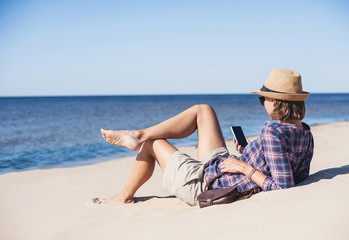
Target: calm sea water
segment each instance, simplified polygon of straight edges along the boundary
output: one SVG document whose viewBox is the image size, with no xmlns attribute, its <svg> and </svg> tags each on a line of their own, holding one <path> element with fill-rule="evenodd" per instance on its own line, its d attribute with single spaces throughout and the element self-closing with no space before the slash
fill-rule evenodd
<svg viewBox="0 0 349 240">
<path fill-rule="evenodd" d="M 241 125 L 246 135 L 255 135 L 259 133 L 268 117 L 264 109 L 259 103 L 257 96 L 251 94 L 241 95 L 178 95 L 156 96 L 104 96 L 82 97 L 39 97 L 17 98 L 0 98 L 0 173 L 4 173 L 34 169 L 68 167 L 94 163 L 128 155 L 134 155 L 135 153 L 125 148 L 113 146 L 105 142 L 100 133 L 100 128 L 111 129 L 138 129 L 151 126 L 173 116 L 191 106 L 200 103 L 206 103 L 212 105 L 216 110 L 225 138 L 233 138 L 229 129 L 229 125 Z M 347 120 L 349 119 L 349 94 L 312 94 L 306 102 L 307 108 L 307 114 L 304 121 L 312 125 Z M 177 146 L 196 144 L 197 136 L 194 134 L 186 139 L 170 141 Z"/>
</svg>

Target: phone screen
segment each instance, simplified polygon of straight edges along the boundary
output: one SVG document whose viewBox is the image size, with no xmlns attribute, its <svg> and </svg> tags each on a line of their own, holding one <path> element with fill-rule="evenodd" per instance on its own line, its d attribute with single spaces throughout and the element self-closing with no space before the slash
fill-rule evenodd
<svg viewBox="0 0 349 240">
<path fill-rule="evenodd" d="M 247 142 L 246 138 L 243 132 L 241 127 L 239 126 L 232 126 L 230 127 L 232 131 L 234 136 L 238 142 L 241 147 L 246 147 L 248 143 Z"/>
</svg>

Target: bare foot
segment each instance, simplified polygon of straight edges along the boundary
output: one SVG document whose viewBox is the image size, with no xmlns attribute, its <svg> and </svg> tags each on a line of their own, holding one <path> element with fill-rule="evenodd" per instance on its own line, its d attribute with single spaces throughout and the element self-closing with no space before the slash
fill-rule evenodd
<svg viewBox="0 0 349 240">
<path fill-rule="evenodd" d="M 142 145 L 142 141 L 140 139 L 141 134 L 137 131 L 127 131 L 123 130 L 121 131 L 107 130 L 101 129 L 101 132 L 105 140 L 110 143 L 114 145 L 126 147 L 134 151 L 138 150 L 141 146 Z"/>
<path fill-rule="evenodd" d="M 134 201 L 133 197 L 129 196 L 127 196 L 127 194 L 122 192 L 122 193 L 119 194 L 112 197 L 108 199 L 102 198 L 96 198 L 92 199 L 92 202 L 96 204 L 103 204 L 110 205 L 123 204 L 134 203 Z"/>
</svg>

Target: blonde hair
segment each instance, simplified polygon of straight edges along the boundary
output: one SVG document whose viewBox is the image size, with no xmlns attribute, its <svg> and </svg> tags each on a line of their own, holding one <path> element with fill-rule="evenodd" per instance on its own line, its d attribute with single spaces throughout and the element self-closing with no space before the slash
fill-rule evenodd
<svg viewBox="0 0 349 240">
<path fill-rule="evenodd" d="M 275 99 L 275 104 L 273 112 L 269 116 L 274 120 L 288 121 L 293 120 L 302 120 L 305 116 L 306 110 L 304 101 L 288 101 Z"/>
</svg>

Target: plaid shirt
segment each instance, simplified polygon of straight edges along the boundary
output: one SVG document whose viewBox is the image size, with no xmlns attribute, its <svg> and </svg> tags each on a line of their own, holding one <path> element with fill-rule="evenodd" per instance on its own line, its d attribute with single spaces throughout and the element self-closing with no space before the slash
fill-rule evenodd
<svg viewBox="0 0 349 240">
<path fill-rule="evenodd" d="M 299 129 L 292 125 L 287 123 L 275 123 L 267 121 L 259 137 L 247 145 L 240 157 L 230 156 L 248 163 L 267 176 L 263 183 L 262 190 L 266 191 L 287 188 L 291 187 L 304 180 L 309 176 L 310 162 L 313 155 L 313 138 L 309 126 L 303 123 L 304 130 Z M 213 188 L 237 187 L 238 191 L 243 191 L 259 187 L 258 185 L 249 179 L 244 174 L 226 173 L 214 181 Z M 209 163 L 205 170 L 206 175 L 210 179 L 221 173 L 220 164 L 228 157 L 216 156 Z"/>
</svg>

